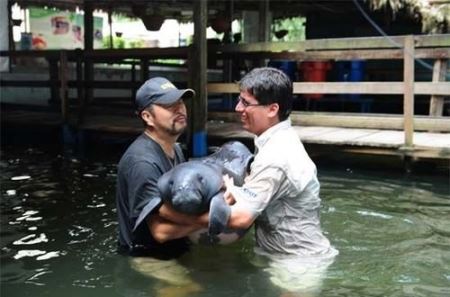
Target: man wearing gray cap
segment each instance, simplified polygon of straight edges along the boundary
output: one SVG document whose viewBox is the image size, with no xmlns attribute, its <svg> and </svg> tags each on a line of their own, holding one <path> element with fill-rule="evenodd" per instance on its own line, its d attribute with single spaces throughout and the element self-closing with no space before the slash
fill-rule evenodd
<svg viewBox="0 0 450 297">
<path fill-rule="evenodd" d="M 178 297 L 186 296 L 201 289 L 199 285 L 192 281 L 186 268 L 180 265 L 176 259 L 187 251 L 189 247 L 189 242 L 186 235 L 203 227 L 195 225 L 180 225 L 162 218 L 159 214 L 159 210 L 162 205 L 157 183 L 160 176 L 185 160 L 180 147 L 176 142 L 178 138 L 185 130 L 187 126 L 187 113 L 184 99 L 191 98 L 196 94 L 192 89 L 178 89 L 167 79 L 160 77 L 156 77 L 146 81 L 139 89 L 136 94 L 136 113 L 142 119 L 145 128 L 143 132 L 128 148 L 122 157 L 118 165 L 116 201 L 119 227 L 118 245 L 120 253 L 131 255 L 130 262 L 131 267 L 143 274 L 163 281 L 171 286 L 161 289 L 168 294 L 173 289 Z"/>
<path fill-rule="evenodd" d="M 196 226 L 177 225 L 158 216 L 158 210 L 162 203 L 157 186 L 157 181 L 161 175 L 185 160 L 180 147 L 176 142 L 178 138 L 185 130 L 187 126 L 187 112 L 183 99 L 193 97 L 195 93 L 192 89 L 179 89 L 166 79 L 159 76 L 146 81 L 137 91 L 135 101 L 137 114 L 142 120 L 145 127 L 143 132 L 129 147 L 122 157 L 118 165 L 117 188 L 116 200 L 119 226 L 119 235 L 118 240 L 120 252 L 135 256 L 147 255 L 157 258 L 175 258 L 188 249 L 188 242 L 185 236 L 200 227 Z"/>
</svg>

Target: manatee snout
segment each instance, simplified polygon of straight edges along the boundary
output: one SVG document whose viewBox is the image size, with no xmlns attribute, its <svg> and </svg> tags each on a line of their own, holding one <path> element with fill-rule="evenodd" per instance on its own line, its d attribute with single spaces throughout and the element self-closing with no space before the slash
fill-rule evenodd
<svg viewBox="0 0 450 297">
<path fill-rule="evenodd" d="M 173 193 L 172 200 L 172 204 L 173 208 L 184 213 L 194 215 L 199 214 L 207 210 L 205 207 L 202 195 L 197 191 L 190 189 L 186 189 L 184 190 L 180 190 Z"/>
</svg>

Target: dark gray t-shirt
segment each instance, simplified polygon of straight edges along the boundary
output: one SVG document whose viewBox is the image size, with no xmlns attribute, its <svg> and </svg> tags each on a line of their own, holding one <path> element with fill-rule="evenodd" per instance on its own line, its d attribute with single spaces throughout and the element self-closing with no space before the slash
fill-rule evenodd
<svg viewBox="0 0 450 297">
<path fill-rule="evenodd" d="M 161 175 L 168 171 L 176 165 L 185 161 L 183 154 L 179 145 L 175 145 L 175 160 L 170 160 L 164 152 L 159 144 L 143 133 L 132 143 L 122 157 L 118 165 L 116 200 L 119 228 L 119 234 L 118 239 L 119 251 L 133 255 L 147 255 L 162 258 L 172 258 L 182 254 L 188 247 L 188 240 L 184 238 L 170 241 L 163 244 L 156 242 L 148 229 L 146 222 L 146 217 L 154 211 L 157 210 L 162 203 L 157 186 L 157 182 Z"/>
</svg>

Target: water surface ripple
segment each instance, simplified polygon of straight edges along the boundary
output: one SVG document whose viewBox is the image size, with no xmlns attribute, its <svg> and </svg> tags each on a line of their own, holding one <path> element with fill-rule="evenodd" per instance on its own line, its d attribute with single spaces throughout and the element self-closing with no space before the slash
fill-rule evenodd
<svg viewBox="0 0 450 297">
<path fill-rule="evenodd" d="M 127 258 L 116 255 L 116 214 L 114 200 L 117 156 L 104 156 L 83 160 L 51 154 L 39 148 L 21 149 L 5 148 L 1 153 L 1 193 L 0 224 L 1 296 L 167 296 L 177 290 L 134 271 Z M 319 168 L 323 205 L 321 213 L 324 231 L 340 252 L 324 278 L 320 296 L 450 296 L 450 188 L 448 176 L 407 175 L 400 173 L 365 172 L 361 170 Z M 241 242 L 225 247 L 196 247 L 182 261 L 194 280 L 202 286 L 204 290 L 187 296 L 234 296 L 257 297 L 282 295 L 283 291 L 272 284 L 268 275 L 264 271 L 264 263 L 255 261 L 252 249 L 253 239 L 251 234 Z"/>
</svg>

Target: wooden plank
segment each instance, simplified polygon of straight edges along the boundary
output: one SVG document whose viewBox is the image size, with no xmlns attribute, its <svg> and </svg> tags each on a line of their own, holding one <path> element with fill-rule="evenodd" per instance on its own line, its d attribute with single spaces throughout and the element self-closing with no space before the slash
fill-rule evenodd
<svg viewBox="0 0 450 297">
<path fill-rule="evenodd" d="M 317 93 L 328 94 L 403 94 L 403 83 L 399 82 L 330 82 L 297 82 L 293 84 L 294 90 L 294 94 L 313 94 Z"/>
<path fill-rule="evenodd" d="M 304 137 L 305 139 L 312 136 L 319 136 L 325 134 L 332 133 L 336 131 L 340 128 L 334 127 L 330 127 L 312 126 L 308 127 L 302 126 L 298 126 L 294 125 L 293 127 L 302 140 Z"/>
<path fill-rule="evenodd" d="M 415 146 L 423 147 L 442 148 L 446 148 L 450 150 L 450 133 L 439 133 L 419 132 L 415 132 L 414 136 L 415 142 Z"/>
<path fill-rule="evenodd" d="M 293 125 L 303 126 L 338 127 L 355 128 L 391 130 L 403 130 L 403 115 L 372 114 L 344 113 L 310 112 L 303 112 L 293 111 L 290 117 Z M 424 131 L 445 132 L 450 132 L 450 117 L 445 117 L 414 116 L 414 125 L 416 130 Z M 239 122 L 239 114 L 232 112 L 209 112 L 207 117 L 211 120 L 230 122 Z"/>
<path fill-rule="evenodd" d="M 230 122 L 208 121 L 207 126 L 208 135 L 212 136 L 227 139 L 240 138 L 253 139 L 254 135 L 242 129 L 242 125 L 240 123 Z"/>
<path fill-rule="evenodd" d="M 325 144 L 344 145 L 367 145 L 367 143 L 362 142 L 358 139 L 360 139 L 367 136 L 377 132 L 377 130 L 373 129 L 355 129 L 337 128 L 332 130 L 327 133 L 323 133 L 318 135 L 314 135 L 304 136 L 301 137 L 302 141 L 309 143 Z"/>
<path fill-rule="evenodd" d="M 414 73 L 414 36 L 407 36 L 404 40 L 404 76 L 403 74 L 404 82 L 404 92 L 403 101 L 404 117 L 405 147 L 412 147 L 413 145 L 414 121 L 413 122 L 414 112 L 414 82 L 415 78 Z"/>
<path fill-rule="evenodd" d="M 440 81 L 442 82 L 415 82 L 414 85 L 414 94 L 419 95 L 428 95 L 432 94 L 438 96 L 450 96 L 450 82 Z"/>
<path fill-rule="evenodd" d="M 207 90 L 208 94 L 223 93 L 239 93 L 239 87 L 237 83 L 208 83 L 207 86 Z"/>
<path fill-rule="evenodd" d="M 329 94 L 384 94 L 403 95 L 403 84 L 400 82 L 356 82 L 352 83 L 348 82 L 294 82 L 294 94 L 312 94 L 316 93 Z M 450 84 L 447 82 L 416 82 L 414 85 L 414 93 L 417 95 L 427 95 L 434 94 L 438 96 L 450 96 Z M 139 87 L 142 82 L 122 81 L 81 81 L 82 86 L 91 88 L 112 89 L 121 89 Z M 0 85 L 6 87 L 49 87 L 53 86 L 57 87 L 61 83 L 57 80 L 51 82 L 47 80 L 28 80 L 24 81 L 0 80 Z M 239 94 L 239 89 L 237 83 L 210 83 L 206 85 L 208 94 Z M 69 87 L 79 87 L 79 82 L 71 80 L 68 83 Z"/>
<path fill-rule="evenodd" d="M 434 64 L 433 69 L 432 81 L 434 82 L 445 81 L 446 79 L 447 69 L 447 65 L 448 61 L 446 60 L 436 60 Z M 440 95 L 432 95 L 430 101 L 430 108 L 429 112 L 430 116 L 442 116 L 443 114 L 444 97 Z M 446 84 L 450 85 L 450 83 Z"/>
<path fill-rule="evenodd" d="M 387 155 L 410 156 L 416 158 L 425 158 L 450 159 L 450 134 L 434 133 L 427 133 L 415 132 L 416 146 L 411 150 L 403 150 L 404 138 L 404 133 L 401 131 L 383 131 L 363 129 L 357 129 L 326 127 L 305 127 L 293 126 L 299 136 L 305 144 L 312 145 L 334 146 L 333 151 L 340 150 L 355 153 L 362 153 L 374 155 Z M 208 122 L 208 132 L 211 137 L 217 137 L 227 139 L 253 139 L 253 135 L 243 130 L 241 125 L 237 123 L 233 123 L 214 121 L 216 122 Z"/>
<path fill-rule="evenodd" d="M 371 114 L 343 113 L 318 113 L 296 112 L 291 112 L 291 120 L 294 125 L 307 126 L 324 126 L 339 127 L 358 128 L 392 130 L 403 130 L 403 117 L 399 115 Z M 440 117 L 414 116 L 414 125 L 416 130 L 427 131 L 446 132 L 450 132 L 450 117 Z"/>
<path fill-rule="evenodd" d="M 238 53 L 261 52 L 294 52 L 312 50 L 335 50 L 358 49 L 396 49 L 403 45 L 406 36 L 390 36 L 389 38 L 383 37 L 344 38 L 326 39 L 315 39 L 298 42 L 264 42 L 241 44 L 233 44 L 218 46 L 214 48 L 216 52 L 229 53 L 233 52 Z M 450 47 L 450 34 L 439 34 L 435 35 L 423 35 L 415 36 L 417 47 Z"/>
<path fill-rule="evenodd" d="M 404 83 L 400 82 L 293 82 L 294 94 L 313 94 L 317 93 L 328 94 L 388 94 L 403 95 L 405 90 Z M 450 84 L 447 82 L 413 82 L 413 93 L 419 95 L 427 95 L 432 94 L 444 96 L 450 96 Z M 221 93 L 239 93 L 238 85 L 235 83 L 209 83 L 207 87 L 208 93 L 212 94 Z"/>
<path fill-rule="evenodd" d="M 404 131 L 393 131 L 387 130 L 385 131 L 377 131 L 369 135 L 364 136 L 359 139 L 359 145 L 362 146 L 362 145 L 374 147 L 393 147 L 400 148 L 404 143 Z"/>
<path fill-rule="evenodd" d="M 293 60 L 297 61 L 314 60 L 314 61 L 321 60 L 353 60 L 364 59 L 368 60 L 403 59 L 403 49 L 383 49 L 371 50 L 359 49 L 357 50 L 331 50 L 292 52 L 266 52 L 268 51 L 260 52 L 239 53 L 233 52 L 223 53 L 217 54 L 217 58 L 228 59 L 238 58 L 243 59 L 252 59 L 257 58 Z M 421 58 L 441 59 L 450 57 L 450 49 L 444 48 L 436 48 L 432 49 L 426 48 L 417 50 L 416 57 Z"/>
</svg>

